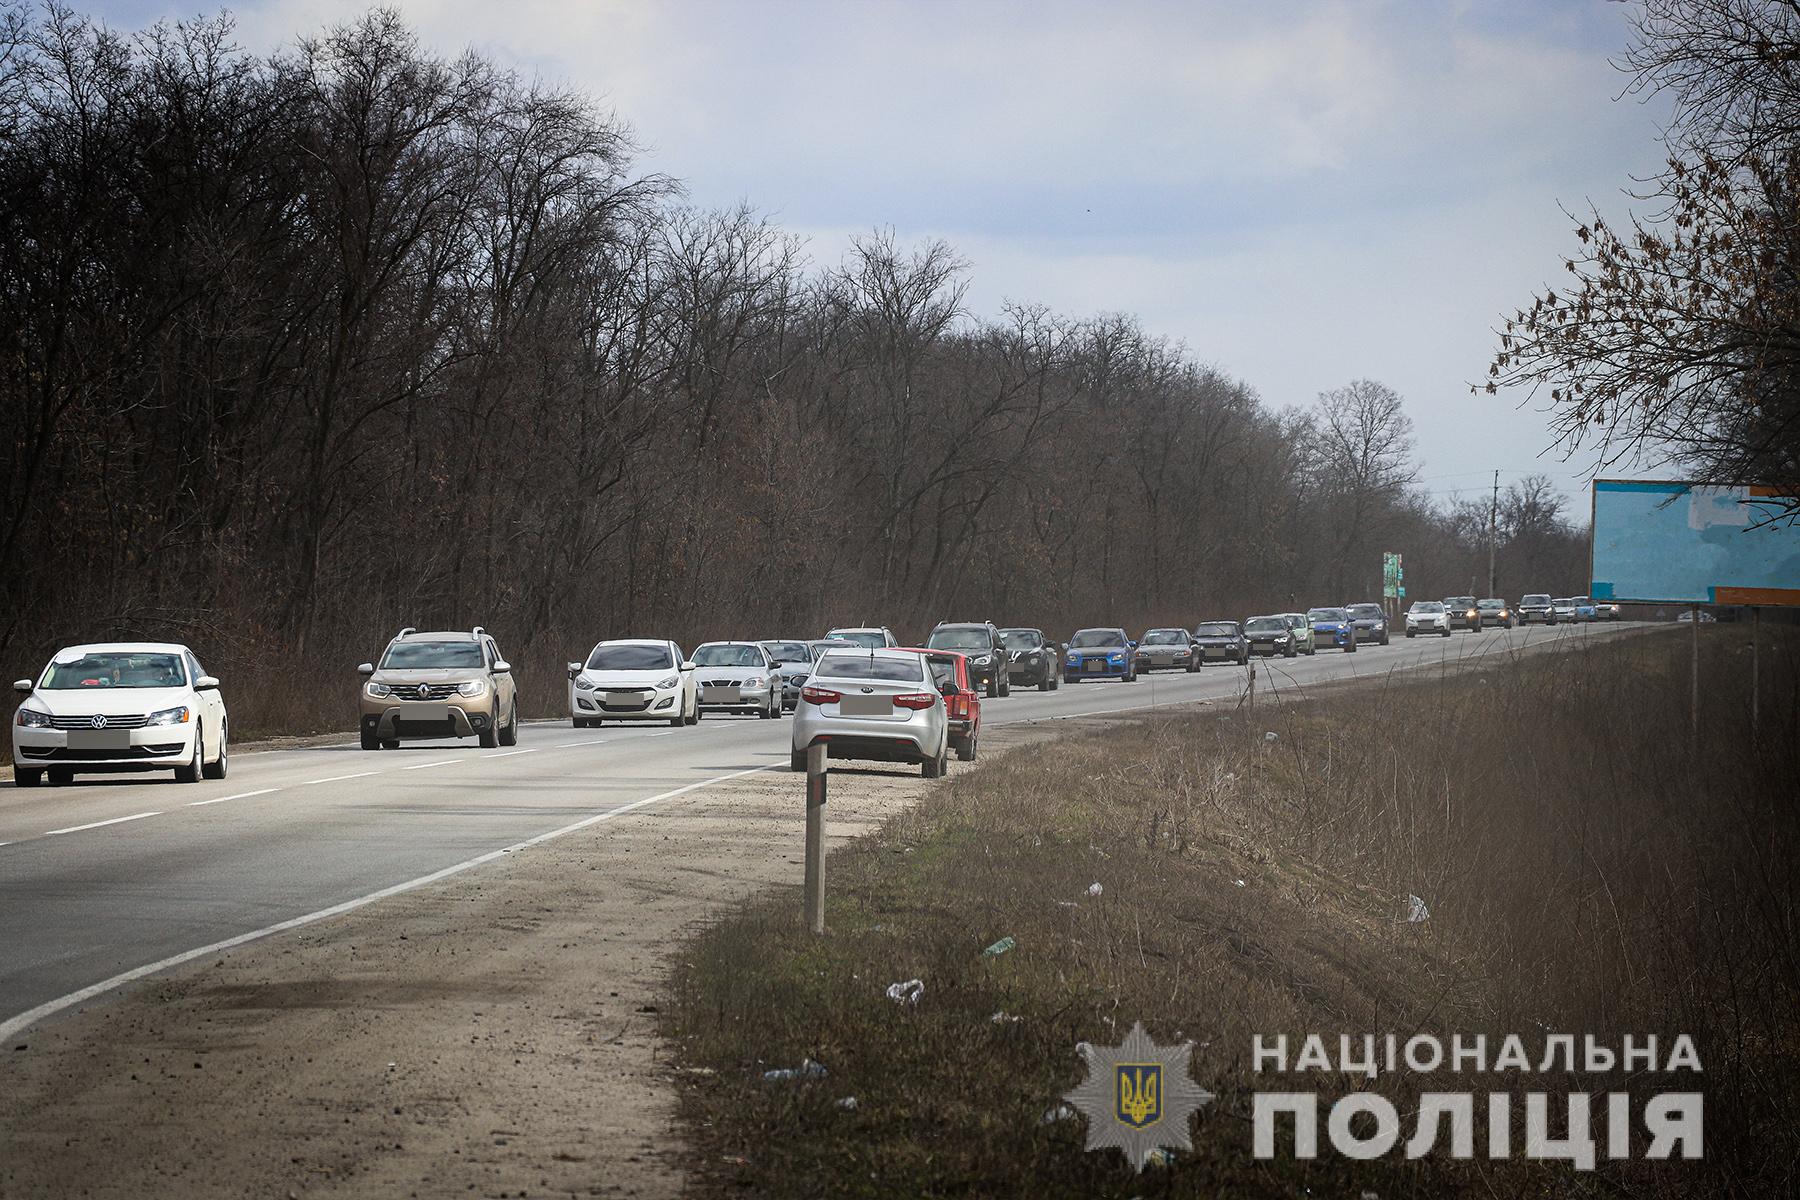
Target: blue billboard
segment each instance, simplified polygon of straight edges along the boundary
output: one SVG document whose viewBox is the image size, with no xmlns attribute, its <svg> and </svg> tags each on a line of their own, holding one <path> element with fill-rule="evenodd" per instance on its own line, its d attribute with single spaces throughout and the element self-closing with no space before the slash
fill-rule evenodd
<svg viewBox="0 0 1800 1200">
<path fill-rule="evenodd" d="M 1737 605 L 1800 605 L 1800 523 L 1791 516 L 1792 509 L 1772 489 L 1751 486 L 1715 487 L 1656 481 L 1596 480 L 1593 485 L 1591 597 L 1605 600 Z"/>
</svg>

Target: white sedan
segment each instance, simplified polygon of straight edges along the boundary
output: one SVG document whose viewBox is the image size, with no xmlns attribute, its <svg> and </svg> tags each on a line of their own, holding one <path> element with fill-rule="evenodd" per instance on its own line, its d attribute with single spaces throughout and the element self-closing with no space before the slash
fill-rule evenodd
<svg viewBox="0 0 1800 1200">
<path fill-rule="evenodd" d="M 82 645 L 59 650 L 37 680 L 15 680 L 14 689 L 25 696 L 13 719 L 13 756 L 16 786 L 36 786 L 47 776 L 52 784 L 69 784 L 75 774 L 172 769 L 178 782 L 224 778 L 228 770 L 229 722 L 217 679 L 207 674 L 187 646 L 171 643 L 134 642 Z"/>
<path fill-rule="evenodd" d="M 1411 638 L 1420 634 L 1435 633 L 1448 638 L 1451 632 L 1451 616 L 1444 603 L 1437 601 L 1415 601 L 1405 615 L 1405 636 Z"/>
<path fill-rule="evenodd" d="M 604 721 L 664 721 L 673 726 L 694 725 L 700 718 L 694 674 L 695 664 L 685 659 L 680 647 L 670 640 L 624 639 L 598 642 L 585 662 L 568 663 L 570 712 L 576 728 L 600 726 Z"/>
</svg>

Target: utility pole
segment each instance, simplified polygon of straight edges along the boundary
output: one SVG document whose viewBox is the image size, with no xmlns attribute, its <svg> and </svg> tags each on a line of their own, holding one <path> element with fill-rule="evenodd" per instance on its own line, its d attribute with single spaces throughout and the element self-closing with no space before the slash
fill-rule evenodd
<svg viewBox="0 0 1800 1200">
<path fill-rule="evenodd" d="M 1490 512 L 1488 587 L 1486 597 L 1496 597 L 1495 563 L 1497 534 L 1497 508 L 1499 473 L 1497 469 L 1494 474 L 1493 493 Z"/>
</svg>

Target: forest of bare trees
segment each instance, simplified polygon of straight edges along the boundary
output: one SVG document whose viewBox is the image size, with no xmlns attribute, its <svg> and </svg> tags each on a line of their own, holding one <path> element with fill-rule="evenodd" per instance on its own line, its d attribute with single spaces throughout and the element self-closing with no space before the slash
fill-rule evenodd
<svg viewBox="0 0 1800 1200">
<path fill-rule="evenodd" d="M 950 246 L 869 233 L 829 263 L 753 210 L 696 211 L 674 181 L 639 169 L 630 130 L 581 95 L 531 81 L 478 55 L 436 56 L 392 13 L 378 12 L 264 58 L 237 49 L 226 17 L 123 35 L 58 8 L 11 8 L 0 31 L 0 649 L 22 675 L 59 643 L 127 636 L 186 639 L 230 682 L 241 729 L 295 725 L 348 702 L 347 671 L 402 625 L 492 628 L 537 703 L 561 692 L 557 663 L 603 636 L 776 636 L 868 619 L 916 633 L 937 618 L 974 616 L 1063 630 L 1080 623 L 1182 622 L 1377 595 L 1381 551 L 1402 551 L 1413 596 L 1483 587 L 1488 525 L 1425 494 L 1400 398 L 1380 383 L 1356 379 L 1304 410 L 1271 411 L 1253 390 L 1123 316 L 1074 317 L 1023 304 L 982 316 L 964 306 L 969 267 Z M 1547 479 L 1514 484 L 1501 501 L 1499 590 L 1581 590 L 1587 543 Z"/>
</svg>

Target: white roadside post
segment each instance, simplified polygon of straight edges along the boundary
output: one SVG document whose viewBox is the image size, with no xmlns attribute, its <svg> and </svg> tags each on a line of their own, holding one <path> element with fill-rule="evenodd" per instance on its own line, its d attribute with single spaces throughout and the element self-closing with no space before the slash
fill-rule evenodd
<svg viewBox="0 0 1800 1200">
<path fill-rule="evenodd" d="M 808 747 L 806 754 L 806 807 L 804 913 L 807 926 L 814 934 L 824 934 L 824 918 L 823 848 L 824 826 L 823 815 L 827 789 L 827 747 L 822 743 L 815 743 Z"/>
</svg>

